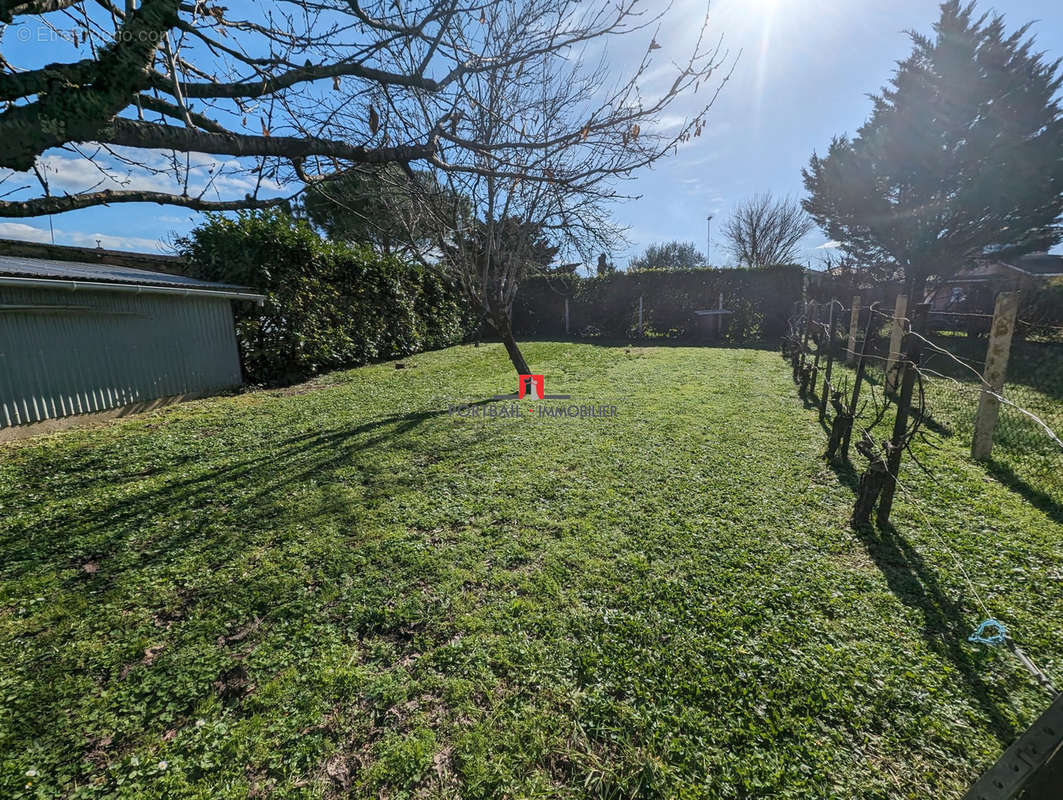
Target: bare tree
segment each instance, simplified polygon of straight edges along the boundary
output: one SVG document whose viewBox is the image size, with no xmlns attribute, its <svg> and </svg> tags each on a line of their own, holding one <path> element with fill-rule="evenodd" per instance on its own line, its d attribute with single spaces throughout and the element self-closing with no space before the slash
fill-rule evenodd
<svg viewBox="0 0 1063 800">
<path fill-rule="evenodd" d="M 48 40 L 39 64 L 16 66 L 0 51 L 0 216 L 19 217 L 58 213 L 102 204 L 147 201 L 207 210 L 261 207 L 286 201 L 310 184 L 368 165 L 395 164 L 510 182 L 519 178 L 544 188 L 565 169 L 564 181 L 585 186 L 650 162 L 661 151 L 638 134 L 673 97 L 706 81 L 717 64 L 718 44 L 675 67 L 675 84 L 656 100 L 644 100 L 635 81 L 650 84 L 649 53 L 661 46 L 653 39 L 633 80 L 611 95 L 599 79 L 601 113 L 589 107 L 581 118 L 573 94 L 557 96 L 563 108 L 533 113 L 518 103 L 501 118 L 484 105 L 484 87 L 528 80 L 533 73 L 603 48 L 613 36 L 644 32 L 649 40 L 664 12 L 645 0 L 408 0 L 282 0 L 230 9 L 201 0 L 128 0 L 0 0 L 0 21 L 10 24 L 5 41 L 24 40 L 35 24 Z M 567 166 L 563 157 L 577 143 L 599 161 Z M 703 118 L 695 113 L 674 141 L 701 133 Z M 76 172 L 85 185 L 55 186 L 70 179 Z M 84 159 L 88 169 L 72 169 L 75 159 Z"/>
<path fill-rule="evenodd" d="M 854 286 L 861 280 L 875 283 L 903 279 L 903 271 L 895 262 L 876 260 L 872 258 L 860 259 L 853 252 L 830 248 L 822 251 L 819 257 L 819 270 L 838 278 L 851 282 Z"/>
<path fill-rule="evenodd" d="M 732 252 L 739 264 L 754 267 L 763 267 L 794 262 L 798 256 L 799 241 L 814 228 L 814 223 L 797 202 L 791 198 L 775 199 L 771 193 L 754 196 L 737 207 L 724 225 L 724 235 Z"/>
<path fill-rule="evenodd" d="M 434 180 L 417 180 L 407 174 L 404 190 L 415 200 L 395 205 L 397 217 L 415 208 L 415 216 L 406 216 L 412 242 L 417 231 L 434 230 L 433 246 L 418 253 L 426 264 L 450 271 L 501 337 L 516 371 L 525 375 L 530 369 L 514 338 L 509 319 L 520 279 L 543 265 L 543 252 L 555 252 L 563 259 L 584 263 L 622 238 L 622 231 L 610 222 L 606 209 L 612 201 L 624 197 L 621 182 L 703 132 L 705 113 L 721 87 L 720 83 L 679 128 L 664 129 L 658 118 L 683 94 L 695 91 L 725 59 L 718 42 L 706 47 L 701 37 L 656 97 L 648 98 L 643 88 L 658 42 L 650 35 L 641 59 L 619 82 L 603 57 L 593 61 L 584 53 L 549 50 L 517 60 L 506 56 L 528 35 L 528 13 L 537 19 L 541 4 L 502 0 L 484 9 L 476 39 L 461 42 L 476 63 L 495 63 L 499 67 L 462 76 L 460 98 L 442 118 L 432 104 L 387 104 L 392 121 L 406 130 L 436 124 L 438 149 L 428 161 Z M 401 197 L 401 191 L 388 191 L 386 197 Z"/>
</svg>

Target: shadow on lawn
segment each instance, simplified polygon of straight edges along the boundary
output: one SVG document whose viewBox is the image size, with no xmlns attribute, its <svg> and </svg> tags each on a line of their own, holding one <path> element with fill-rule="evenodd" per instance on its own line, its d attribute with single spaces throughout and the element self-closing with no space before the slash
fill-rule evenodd
<svg viewBox="0 0 1063 800">
<path fill-rule="evenodd" d="M 88 560 L 101 562 L 101 574 L 117 580 L 123 573 L 166 562 L 185 549 L 194 546 L 208 529 L 219 524 L 223 530 L 231 530 L 237 522 L 245 534 L 276 527 L 286 512 L 279 508 L 284 497 L 301 484 L 325 484 L 329 476 L 342 469 L 355 470 L 361 478 L 360 500 L 368 504 L 381 497 L 416 489 L 417 481 L 410 475 L 401 476 L 377 463 L 373 448 L 386 444 L 390 452 L 407 449 L 413 459 L 425 455 L 415 443 L 404 442 L 403 435 L 427 421 L 448 413 L 443 409 L 382 417 L 351 428 L 307 432 L 265 445 L 259 454 L 214 468 L 197 453 L 167 463 L 167 472 L 175 478 L 93 506 L 90 511 L 63 507 L 50 519 L 37 525 L 33 531 L 11 530 L 0 542 L 7 559 L 6 577 L 14 578 L 39 569 L 59 569 Z M 335 504 L 322 504 L 297 521 L 304 523 L 339 512 L 350 518 L 352 505 L 347 497 Z M 216 543 L 217 566 L 236 556 L 246 544 L 246 536 L 232 536 L 230 541 Z M 114 471 L 108 471 L 76 487 L 78 494 L 115 484 Z M 130 535 L 148 529 L 154 534 L 134 551 L 129 550 Z M 437 441 L 426 455 L 433 458 L 447 451 L 448 445 Z M 160 509 L 176 524 L 159 525 Z M 175 477 L 187 474 L 192 463 L 198 466 L 193 477 Z M 218 504 L 227 496 L 234 498 L 231 503 Z"/>
<path fill-rule="evenodd" d="M 1021 495 L 1055 522 L 1063 525 L 1063 504 L 1050 494 L 1033 486 L 1017 474 L 1010 466 L 995 459 L 985 463 L 987 472 L 1010 489 Z"/>
<path fill-rule="evenodd" d="M 424 489 L 416 467 L 467 445 L 438 425 L 439 434 L 404 438 L 404 434 L 448 413 L 443 409 L 381 417 L 356 426 L 304 432 L 267 441 L 235 462 L 193 444 L 197 430 L 182 431 L 181 457 L 166 462 L 166 477 L 118 496 L 105 493 L 116 480 L 116 470 L 103 470 L 73 487 L 74 496 L 99 494 L 100 501 L 90 505 L 59 504 L 49 517 L 30 528 L 6 530 L 0 540 L 4 561 L 0 575 L 5 582 L 64 573 L 62 588 L 75 596 L 99 595 L 113 604 L 140 606 L 155 617 L 151 641 L 164 644 L 166 656 L 154 667 L 137 652 L 110 672 L 97 665 L 97 680 L 121 693 L 143 681 L 145 702 L 153 715 L 178 708 L 185 715 L 205 698 L 219 695 L 227 702 L 225 683 L 242 656 L 232 654 L 245 632 L 227 642 L 228 629 L 186 628 L 179 623 L 200 617 L 200 609 L 221 607 L 248 632 L 248 621 L 295 613 L 303 624 L 331 624 L 328 594 L 307 593 L 299 571 L 287 578 L 273 570 L 245 573 L 239 582 L 194 580 L 191 589 L 182 571 L 193 577 L 221 570 L 247 556 L 249 549 L 273 547 L 284 557 L 288 542 L 303 536 L 306 528 L 326 518 L 336 526 L 336 547 L 358 548 L 361 514 L 385 499 Z M 36 674 L 32 714 L 24 714 L 16 727 L 27 740 L 63 728 L 65 707 L 60 677 L 84 670 L 81 647 L 66 647 L 84 633 L 75 625 L 33 631 L 19 660 L 22 675 Z M 410 636 L 407 619 L 378 610 L 364 619 L 352 618 L 346 634 L 360 637 L 370 631 L 402 641 Z M 164 692 L 154 685 L 179 663 L 189 663 L 200 660 L 197 682 L 175 682 Z M 144 592 L 159 573 L 169 576 L 171 569 L 183 578 L 156 596 Z M 92 773 L 79 742 L 69 742 L 70 757 L 85 780 Z M 308 552 L 299 563 L 306 575 L 335 568 L 326 561 L 317 563 Z M 137 740 L 141 725 L 131 727 L 116 726 L 115 742 Z M 121 463 L 111 448 L 96 448 L 90 458 Z M 400 465 L 381 463 L 381 453 L 394 454 L 409 451 Z M 135 464 L 119 475 L 122 481 L 145 480 Z M 219 662 L 220 678 L 203 672 L 212 658 Z M 419 580 L 432 580 L 428 567 L 419 563 Z M 306 502 L 291 503 L 291 494 L 305 491 Z M 50 470 L 68 469 L 66 464 L 51 463 Z M 253 647 L 253 635 L 238 647 Z M 96 565 L 90 572 L 82 568 L 89 560 Z M 86 460 L 76 452 L 71 461 Z"/>
<path fill-rule="evenodd" d="M 855 495 L 858 491 L 861 476 L 854 465 L 851 460 L 847 460 L 827 461 L 828 465 L 838 478 L 841 483 L 849 488 Z"/>
<path fill-rule="evenodd" d="M 975 658 L 962 646 L 969 632 L 969 621 L 958 603 L 947 596 L 923 558 L 890 523 L 876 528 L 869 525 L 854 526 L 854 530 L 871 558 L 884 577 L 891 591 L 903 604 L 920 612 L 925 622 L 921 632 L 931 650 L 954 664 L 990 720 L 994 733 L 1002 745 L 1007 745 L 1015 736 L 1014 713 L 1009 714 L 1004 706 L 1010 707 L 1005 697 L 994 693 L 982 678 Z M 856 493 L 859 487 L 861 474 L 851 460 L 839 460 L 827 462 L 841 484 Z M 826 434 L 830 434 L 830 418 L 819 421 Z M 805 400 L 806 409 L 811 405 Z"/>
<path fill-rule="evenodd" d="M 1003 746 L 1009 744 L 1017 733 L 1013 721 L 1016 715 L 1006 713 L 1005 707 L 1011 708 L 1005 696 L 995 693 L 981 677 L 979 665 L 963 645 L 969 632 L 969 622 L 960 604 L 947 596 L 923 558 L 892 525 L 888 524 L 877 529 L 869 525 L 853 527 L 867 552 L 883 575 L 893 595 L 907 606 L 921 612 L 925 623 L 921 632 L 930 649 L 955 665 L 990 720 L 994 733 Z"/>
</svg>

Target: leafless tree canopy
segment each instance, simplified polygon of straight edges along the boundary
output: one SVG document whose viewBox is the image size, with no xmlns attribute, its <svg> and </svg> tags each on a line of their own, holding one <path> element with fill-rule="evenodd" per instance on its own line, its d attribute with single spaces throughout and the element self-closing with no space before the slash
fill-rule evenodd
<svg viewBox="0 0 1063 800">
<path fill-rule="evenodd" d="M 814 223 L 797 202 L 790 198 L 777 199 L 768 193 L 755 196 L 741 204 L 734 210 L 724 226 L 724 235 L 732 252 L 739 264 L 754 267 L 763 267 L 794 262 L 799 255 L 799 241 L 814 228 Z"/>
<path fill-rule="evenodd" d="M 680 94 L 703 89 L 706 109 L 722 81 L 708 82 L 725 58 L 718 40 L 701 39 L 695 51 L 676 61 L 662 84 L 654 52 L 663 10 L 650 0 L 287 0 L 243 6 L 239 13 L 204 1 L 148 0 L 118 4 L 111 0 L 0 0 L 0 19 L 9 23 L 6 42 L 24 27 L 48 33 L 47 64 L 20 66 L 0 55 L 0 168 L 0 216 L 17 217 L 61 212 L 105 203 L 150 201 L 206 210 L 258 207 L 282 201 L 311 183 L 370 164 L 393 163 L 448 174 L 453 188 L 473 197 L 488 183 L 506 186 L 502 203 L 552 205 L 549 224 L 591 231 L 592 214 L 561 203 L 575 188 L 594 203 L 611 194 L 603 179 L 626 175 L 702 132 L 703 110 L 665 133 L 656 127 L 657 116 Z M 642 36 L 646 55 L 621 78 L 606 72 L 601 56 L 607 43 L 619 35 Z M 65 164 L 82 157 L 99 178 L 71 191 L 53 191 L 57 160 Z M 550 88 L 533 97 L 529 88 L 540 79 Z"/>
<path fill-rule="evenodd" d="M 624 179 L 702 132 L 705 112 L 719 85 L 710 92 L 702 109 L 677 131 L 658 131 L 655 118 L 682 93 L 695 90 L 708 77 L 720 57 L 718 44 L 707 51 L 700 40 L 686 63 L 675 67 L 674 82 L 651 101 L 643 98 L 639 84 L 658 46 L 650 36 L 641 61 L 618 81 L 603 62 L 577 56 L 562 58 L 549 51 L 463 77 L 460 104 L 443 119 L 435 182 L 408 180 L 406 191 L 414 196 L 418 217 L 409 228 L 434 231 L 434 247 L 421 255 L 451 271 L 503 340 L 518 372 L 529 371 L 509 328 L 509 314 L 520 280 L 537 261 L 541 238 L 556 246 L 564 260 L 587 261 L 619 240 L 620 232 L 609 220 L 606 206 L 621 195 Z M 484 13 L 493 35 L 478 46 L 505 52 L 516 49 L 526 33 L 522 18 L 504 3 L 493 5 Z M 476 58 L 500 61 L 489 49 Z M 403 117 L 403 124 L 416 125 L 423 119 Z"/>
</svg>

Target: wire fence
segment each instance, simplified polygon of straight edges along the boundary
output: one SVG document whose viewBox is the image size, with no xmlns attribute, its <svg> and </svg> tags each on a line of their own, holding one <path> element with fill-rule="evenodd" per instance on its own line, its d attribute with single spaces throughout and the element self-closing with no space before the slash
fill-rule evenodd
<svg viewBox="0 0 1063 800">
<path fill-rule="evenodd" d="M 1063 450 L 1045 428 L 1063 432 L 1063 340 L 1047 339 L 1032 341 L 1023 336 L 1021 320 L 1011 344 L 1007 370 L 997 422 L 993 435 L 993 451 L 988 466 L 995 475 L 1015 488 L 1035 493 L 1063 506 Z M 987 339 L 955 336 L 930 336 L 933 346 L 925 349 L 920 368 L 926 387 L 928 417 L 944 434 L 958 436 L 969 440 L 973 432 L 983 385 L 982 377 Z"/>
<path fill-rule="evenodd" d="M 1015 319 L 1017 294 L 1000 295 L 994 315 L 964 314 L 979 318 L 928 336 L 927 306 L 918 307 L 910 318 L 902 297 L 888 313 L 875 304 L 868 308 L 846 308 L 842 302 L 795 304 L 781 348 L 783 356 L 790 360 L 801 398 L 819 406 L 820 418 L 830 433 L 825 457 L 834 465 L 850 467 L 850 438 L 855 437 L 854 449 L 868 460 L 859 480 L 851 523 L 856 527 L 868 526 L 875 506 L 879 528 L 889 523 L 895 489 L 906 495 L 955 562 L 985 617 L 968 639 L 975 644 L 1006 645 L 1042 688 L 1054 696 L 1058 691 L 1050 679 L 1012 638 L 1003 623 L 994 618 L 956 553 L 922 510 L 922 505 L 900 479 L 902 454 L 917 459 L 909 444 L 918 435 L 963 436 L 973 455 L 985 459 L 988 434 L 992 449 L 988 470 L 1035 502 L 1048 498 L 1057 512 L 1063 509 L 1063 440 L 1055 431 L 1063 429 L 1063 336 L 1024 337 L 1021 321 Z"/>
<path fill-rule="evenodd" d="M 994 439 L 994 461 L 1000 465 L 1003 474 L 1063 505 L 1063 449 L 1047 435 L 1042 425 L 1018 409 L 1025 409 L 1035 415 L 1057 433 L 1063 430 L 1063 341 L 1031 341 L 1021 339 L 1013 342 L 1007 380 L 1003 394 L 1013 404 L 1002 404 Z"/>
<path fill-rule="evenodd" d="M 1063 432 L 1063 328 L 1047 328 L 1040 323 L 1017 319 L 993 439 L 992 455 L 986 464 L 990 472 L 1016 490 L 1047 500 L 1063 511 L 1063 449 L 1054 433 Z M 902 360 L 898 338 L 894 334 L 894 309 L 864 308 L 853 319 L 851 306 L 834 301 L 834 326 L 830 325 L 830 304 L 795 305 L 791 323 L 797 331 L 809 316 L 808 356 L 818 365 L 826 364 L 830 356 L 839 364 L 826 391 L 835 390 L 850 398 L 853 374 L 839 366 L 854 363 L 863 352 L 865 364 L 858 406 L 852 410 L 858 435 L 866 429 L 877 441 L 889 435 L 883 410 L 890 404 L 890 380 L 896 380 L 896 369 Z M 991 314 L 967 314 L 962 325 L 941 325 L 951 329 L 925 335 L 919 367 L 919 398 L 926 434 L 957 438 L 970 448 L 983 389 Z M 819 365 L 813 393 L 823 398 L 824 384 Z M 857 324 L 855 337 L 850 334 L 853 321 Z"/>
</svg>

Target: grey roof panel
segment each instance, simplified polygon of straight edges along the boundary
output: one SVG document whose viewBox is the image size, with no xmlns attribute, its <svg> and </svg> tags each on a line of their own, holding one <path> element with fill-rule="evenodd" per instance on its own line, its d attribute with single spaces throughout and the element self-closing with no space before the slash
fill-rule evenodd
<svg viewBox="0 0 1063 800">
<path fill-rule="evenodd" d="M 1010 264 L 1019 269 L 1030 274 L 1049 277 L 1063 275 L 1063 255 L 1058 255 L 1046 253 L 1032 253 L 1010 260 Z"/>
<path fill-rule="evenodd" d="M 205 281 L 189 277 L 114 265 L 64 261 L 4 255 L 0 255 L 0 276 L 35 278 L 151 286 L 177 287 L 208 290 L 233 290 L 254 291 L 241 286 Z"/>
</svg>

